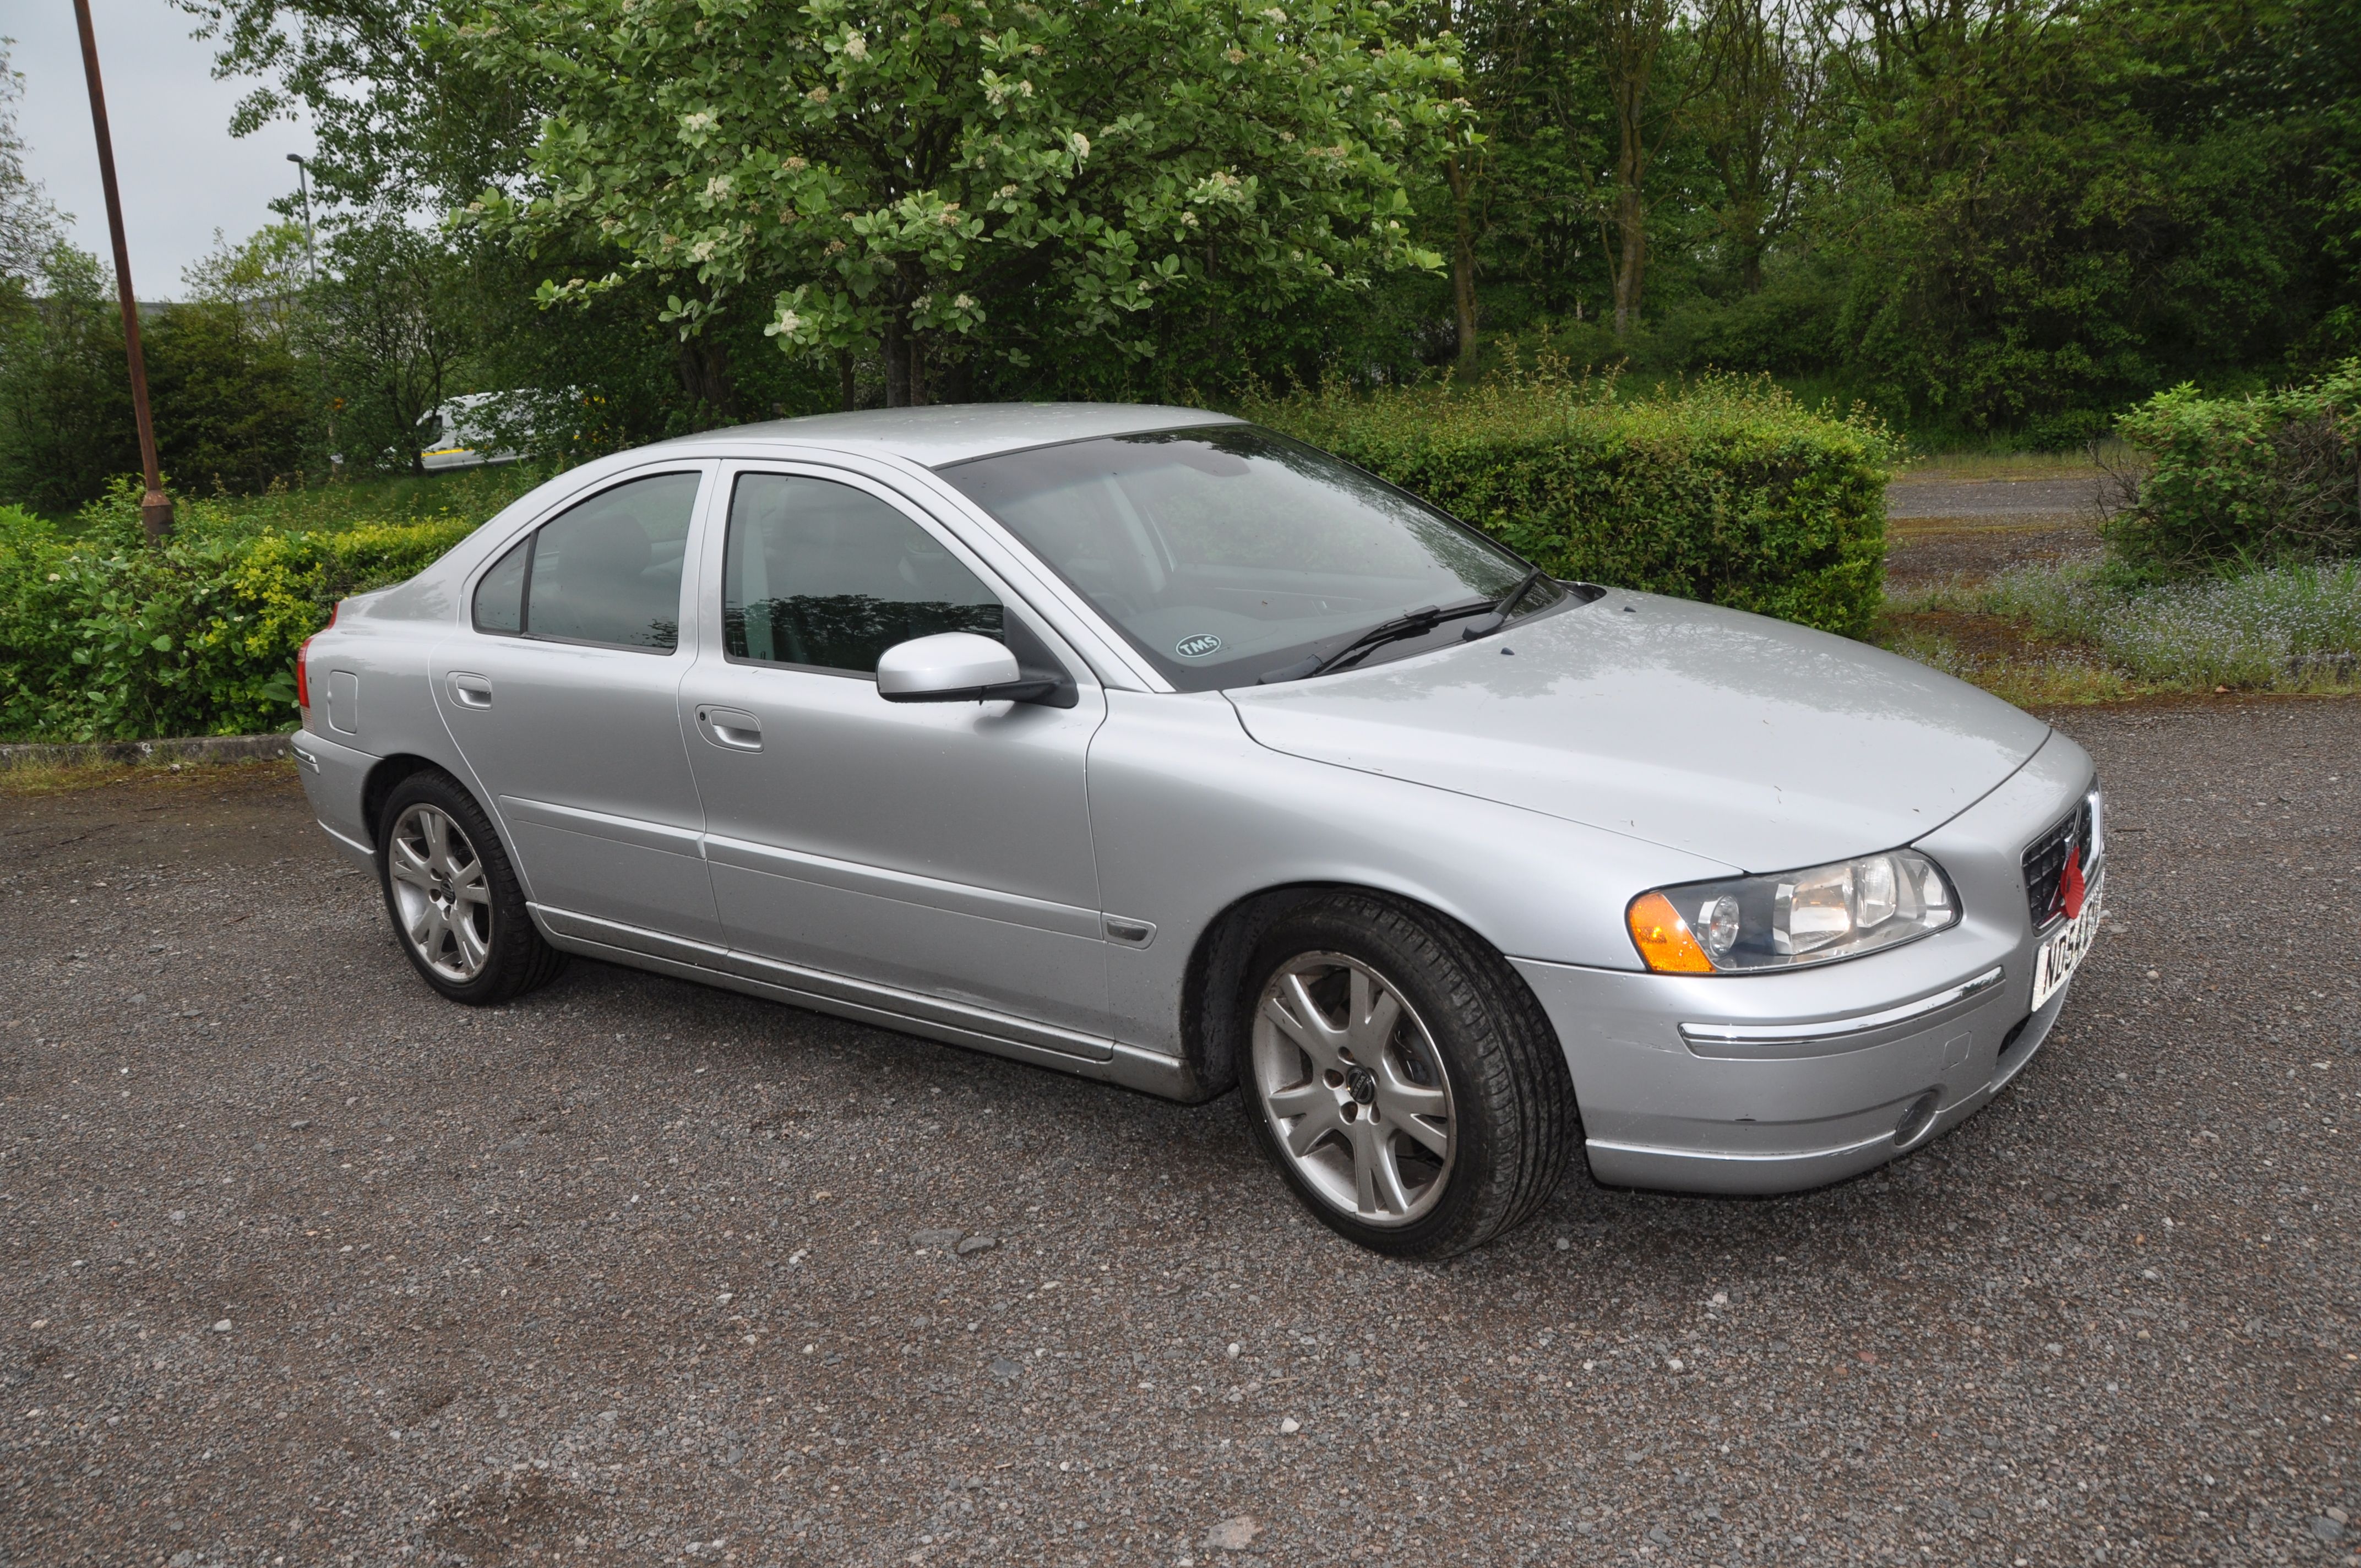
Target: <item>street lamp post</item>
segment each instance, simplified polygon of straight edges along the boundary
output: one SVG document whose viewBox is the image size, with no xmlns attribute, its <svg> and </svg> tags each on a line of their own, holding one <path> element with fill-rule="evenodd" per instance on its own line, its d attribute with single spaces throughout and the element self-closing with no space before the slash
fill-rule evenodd
<svg viewBox="0 0 2361 1568">
<path fill-rule="evenodd" d="M 312 282 L 317 282 L 313 222 L 308 190 L 308 162 L 302 155 L 291 153 L 286 156 L 288 160 L 297 165 L 299 170 L 299 185 L 305 219 L 306 238 L 307 276 Z"/>
<path fill-rule="evenodd" d="M 173 530 L 173 505 L 163 490 L 148 391 L 136 297 L 130 271 L 121 204 L 91 15 L 88 0 L 74 0 L 114 255 L 134 407 L 146 486 L 140 508 L 144 529 L 150 542 L 160 540 Z"/>
</svg>

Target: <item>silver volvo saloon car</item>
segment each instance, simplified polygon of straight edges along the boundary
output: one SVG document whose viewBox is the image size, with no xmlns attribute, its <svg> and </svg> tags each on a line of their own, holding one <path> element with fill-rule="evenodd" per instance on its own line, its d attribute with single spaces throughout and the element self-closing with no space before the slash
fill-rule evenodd
<svg viewBox="0 0 2361 1568">
<path fill-rule="evenodd" d="M 298 761 L 321 825 L 380 879 L 391 924 L 425 983 L 459 1003 L 500 1003 L 549 980 L 571 953 L 691 979 L 1191 1102 L 1239 1087 L 1252 1136 L 1312 1212 L 1348 1238 L 1394 1255 L 1439 1255 L 1477 1245 L 1541 1204 L 1577 1147 L 1601 1183 L 1697 1192 L 1774 1193 L 1841 1179 L 1927 1142 L 1984 1105 L 2041 1046 L 2099 920 L 2103 861 L 2099 795 L 2087 753 L 2036 719 L 1954 679 L 1846 640 L 1699 604 L 1551 578 L 1450 517 L 1325 454 L 1224 415 L 1165 407 L 1009 404 L 823 416 L 711 433 L 578 466 L 521 499 L 410 583 L 348 599 L 301 656 Z"/>
</svg>

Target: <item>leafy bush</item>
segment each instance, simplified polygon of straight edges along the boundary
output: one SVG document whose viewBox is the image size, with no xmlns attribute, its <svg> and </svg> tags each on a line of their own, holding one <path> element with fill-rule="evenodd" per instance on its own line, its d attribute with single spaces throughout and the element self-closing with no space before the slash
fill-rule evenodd
<svg viewBox="0 0 2361 1568">
<path fill-rule="evenodd" d="M 160 551 L 144 544 L 137 520 L 138 483 L 126 479 L 82 513 L 74 535 L 16 509 L 0 509 L 0 739 L 67 740 L 264 731 L 292 728 L 294 652 L 343 597 L 407 579 L 467 535 L 483 519 L 451 514 L 397 523 L 357 522 L 336 531 L 282 532 L 227 508 L 203 502 L 184 507 L 178 532 Z"/>
<path fill-rule="evenodd" d="M 2361 359 L 2349 361 L 2309 385 L 2234 400 L 2203 398 L 2189 384 L 2158 394 L 2121 421 L 2120 433 L 2151 462 L 2134 502 L 2109 523 L 2108 543 L 2125 566 L 2150 578 L 2187 577 L 2237 567 L 2361 555 Z"/>
<path fill-rule="evenodd" d="M 1808 411 L 1766 380 L 1713 377 L 1648 399 L 1619 398 L 1612 382 L 1572 382 L 1544 377 L 1499 379 L 1469 390 L 1415 389 L 1357 396 L 1334 388 L 1288 398 L 1250 400 L 1242 413 L 1334 452 L 1469 521 L 1556 575 L 1705 600 L 1854 636 L 1866 631 L 1881 599 L 1884 546 L 1884 487 L 1897 446 L 1883 427 L 1863 414 L 1839 420 Z"/>
</svg>

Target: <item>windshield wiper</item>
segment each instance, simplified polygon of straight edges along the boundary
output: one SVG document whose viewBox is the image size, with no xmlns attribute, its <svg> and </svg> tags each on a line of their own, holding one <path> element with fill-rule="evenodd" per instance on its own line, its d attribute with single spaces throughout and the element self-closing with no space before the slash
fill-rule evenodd
<svg viewBox="0 0 2361 1568">
<path fill-rule="evenodd" d="M 1449 607 L 1428 606 L 1413 609 L 1376 625 L 1329 654 L 1310 656 L 1295 663 L 1262 674 L 1257 684 L 1269 684 L 1301 679 L 1331 672 L 1387 643 L 1423 634 L 1446 620 L 1491 612 L 1497 607 L 1494 600 L 1479 599 Z"/>
<path fill-rule="evenodd" d="M 1496 633 L 1507 624 L 1511 611 L 1532 588 L 1545 576 L 1543 568 L 1534 567 L 1511 589 L 1490 606 L 1490 612 L 1485 620 L 1463 629 L 1462 640 L 1472 641 Z"/>
</svg>

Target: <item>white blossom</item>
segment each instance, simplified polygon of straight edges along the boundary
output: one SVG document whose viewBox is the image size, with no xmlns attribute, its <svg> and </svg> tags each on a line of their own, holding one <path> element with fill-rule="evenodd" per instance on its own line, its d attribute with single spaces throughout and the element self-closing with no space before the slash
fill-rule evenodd
<svg viewBox="0 0 2361 1568">
<path fill-rule="evenodd" d="M 843 53 L 849 58 L 856 61 L 865 60 L 868 57 L 868 48 L 864 36 L 859 33 L 853 33 L 848 37 L 843 45 Z"/>
<path fill-rule="evenodd" d="M 1070 144 L 1074 154 L 1079 159 L 1086 159 L 1091 153 L 1091 145 L 1088 139 L 1082 133 L 1077 131 L 1070 134 Z"/>
</svg>

